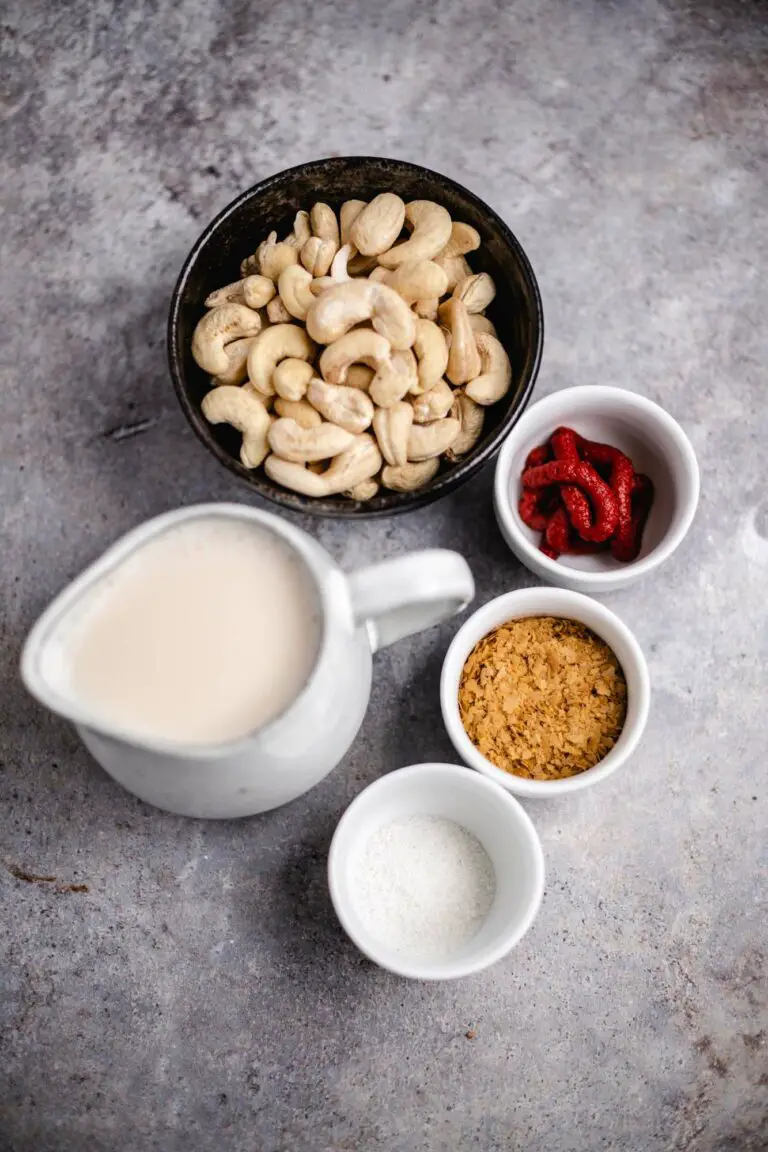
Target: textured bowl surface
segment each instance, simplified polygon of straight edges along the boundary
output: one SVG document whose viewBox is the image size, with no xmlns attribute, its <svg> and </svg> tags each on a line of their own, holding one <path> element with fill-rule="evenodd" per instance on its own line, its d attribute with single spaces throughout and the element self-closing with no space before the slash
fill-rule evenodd
<svg viewBox="0 0 768 1152">
<path fill-rule="evenodd" d="M 188 256 L 173 293 L 169 317 L 168 350 L 171 373 L 180 404 L 196 434 L 220 462 L 258 494 L 293 510 L 329 516 L 379 516 L 423 506 L 459 486 L 495 455 L 505 437 L 522 412 L 533 388 L 540 363 L 543 340 L 543 321 L 540 294 L 531 266 L 519 242 L 501 218 L 475 195 L 445 176 L 403 161 L 364 157 L 338 157 L 312 162 L 274 175 L 240 195 L 205 229 Z M 227 425 L 209 426 L 199 408 L 209 386 L 208 377 L 193 361 L 190 342 L 196 324 L 204 312 L 204 300 L 212 290 L 239 278 L 239 264 L 272 229 L 282 237 L 290 231 L 296 211 L 323 200 L 337 210 L 344 199 L 368 199 L 385 190 L 395 190 L 404 200 L 431 199 L 445 205 L 454 219 L 472 224 L 482 236 L 482 247 L 468 258 L 475 271 L 488 271 L 496 282 L 497 296 L 488 310 L 513 365 L 513 387 L 505 398 L 487 411 L 483 436 L 473 452 L 458 464 L 443 463 L 435 480 L 415 493 L 385 492 L 367 503 L 355 503 L 341 496 L 318 500 L 289 492 L 272 483 L 261 470 L 249 471 L 239 462 L 239 435 Z"/>
</svg>

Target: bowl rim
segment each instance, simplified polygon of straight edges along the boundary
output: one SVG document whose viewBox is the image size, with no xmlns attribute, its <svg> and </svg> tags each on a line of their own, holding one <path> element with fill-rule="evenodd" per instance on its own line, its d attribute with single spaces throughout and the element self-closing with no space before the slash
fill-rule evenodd
<svg viewBox="0 0 768 1152">
<path fill-rule="evenodd" d="M 619 616 L 601 602 L 582 593 L 559 587 L 535 586 L 507 592 L 487 602 L 470 615 L 453 637 L 443 661 L 440 682 L 440 698 L 442 717 L 451 742 L 464 762 L 508 791 L 532 799 L 550 799 L 580 791 L 604 780 L 626 764 L 637 748 L 646 726 L 650 708 L 650 676 L 645 656 L 635 635 Z M 467 657 L 477 642 L 503 622 L 495 619 L 503 608 L 505 621 L 528 615 L 570 615 L 598 633 L 598 629 L 582 619 L 580 611 L 585 609 L 619 634 L 630 655 L 630 664 L 622 660 L 622 667 L 629 689 L 637 695 L 638 707 L 634 725 L 621 731 L 628 736 L 622 749 L 615 747 L 597 764 L 575 776 L 547 781 L 531 780 L 508 773 L 493 764 L 477 750 L 468 737 L 460 717 L 456 685 Z M 526 606 L 519 612 L 518 605 L 532 597 L 541 607 Z"/>
<path fill-rule="evenodd" d="M 502 522 L 503 531 L 514 539 L 516 555 L 528 566 L 531 561 L 537 574 L 545 573 L 557 585 L 562 580 L 592 590 L 612 590 L 630 583 L 664 563 L 677 549 L 689 531 L 697 509 L 700 492 L 700 472 L 692 444 L 679 422 L 659 404 L 633 391 L 610 385 L 576 385 L 553 392 L 532 404 L 511 429 L 499 453 L 494 478 L 494 498 L 497 515 Z M 666 532 L 657 546 L 645 557 L 598 572 L 565 566 L 541 552 L 522 532 L 510 494 L 512 460 L 534 416 L 557 406 L 565 395 L 577 404 L 580 398 L 602 396 L 615 407 L 642 413 L 649 423 L 664 427 L 674 444 L 690 483 L 680 521 L 674 529 Z"/>
<path fill-rule="evenodd" d="M 482 971 L 504 958 L 516 946 L 529 930 L 537 916 L 543 899 L 546 872 L 544 853 L 540 837 L 529 814 L 515 797 L 492 781 L 471 771 L 467 766 L 448 762 L 423 762 L 403 767 L 384 774 L 365 787 L 352 801 L 343 813 L 336 826 L 328 853 L 327 868 L 328 887 L 335 913 L 345 933 L 362 954 L 378 966 L 401 977 L 426 981 L 442 981 L 456 979 Z M 437 784 L 440 778 L 459 779 L 459 774 L 467 786 L 493 795 L 493 799 L 505 812 L 511 828 L 513 824 L 530 857 L 533 869 L 532 887 L 524 915 L 515 930 L 507 932 L 494 947 L 475 960 L 467 959 L 460 963 L 446 961 L 438 966 L 428 961 L 397 961 L 389 957 L 385 960 L 377 950 L 375 938 L 359 933 L 347 914 L 347 904 L 340 898 L 337 878 L 344 866 L 342 852 L 346 846 L 344 842 L 364 805 L 370 804 L 372 795 L 395 788 L 417 776 L 431 776 Z"/>
<path fill-rule="evenodd" d="M 166 333 L 166 349 L 171 378 L 178 402 L 195 435 L 214 457 L 256 495 L 291 511 L 334 519 L 375 519 L 424 507 L 465 483 L 496 455 L 509 432 L 523 414 L 534 388 L 542 360 L 544 333 L 543 307 L 539 285 L 527 254 L 507 223 L 493 208 L 468 188 L 440 172 L 400 159 L 378 156 L 355 155 L 315 159 L 274 173 L 240 193 L 215 216 L 198 236 L 184 261 L 171 295 Z M 220 226 L 244 204 L 266 191 L 273 183 L 339 164 L 383 163 L 397 166 L 404 171 L 438 180 L 472 201 L 482 212 L 490 214 L 516 258 L 532 298 L 535 346 L 532 350 L 530 370 L 514 411 L 499 424 L 483 447 L 415 493 L 387 493 L 392 503 L 382 508 L 371 509 L 364 504 L 332 507 L 323 502 L 262 483 L 233 456 L 224 450 L 212 436 L 202 416 L 187 394 L 182 358 L 176 339 L 182 302 L 188 280 L 203 248 Z"/>
</svg>

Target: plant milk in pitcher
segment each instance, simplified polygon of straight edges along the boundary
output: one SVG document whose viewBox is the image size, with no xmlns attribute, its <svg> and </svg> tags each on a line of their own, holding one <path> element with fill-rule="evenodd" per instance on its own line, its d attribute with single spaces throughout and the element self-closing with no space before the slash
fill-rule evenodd
<svg viewBox="0 0 768 1152">
<path fill-rule="evenodd" d="M 244 737 L 278 716 L 302 691 L 316 662 L 321 638 L 321 612 L 316 587 L 302 561 L 284 540 L 255 523 L 214 517 L 181 522 L 139 548 L 83 598 L 67 627 L 65 673 L 68 690 L 95 719 L 138 738 L 168 740 L 189 745 L 215 744 Z"/>
</svg>

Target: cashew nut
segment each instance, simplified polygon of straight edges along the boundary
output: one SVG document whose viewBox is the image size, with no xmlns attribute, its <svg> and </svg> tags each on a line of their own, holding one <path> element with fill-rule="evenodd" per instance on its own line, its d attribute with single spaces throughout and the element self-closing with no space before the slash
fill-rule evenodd
<svg viewBox="0 0 768 1152">
<path fill-rule="evenodd" d="M 337 246 L 333 241 L 321 238 L 317 236 L 311 236 L 301 249 L 301 261 L 305 269 L 310 272 L 313 277 L 323 277 L 328 273 L 337 250 Z"/>
<path fill-rule="evenodd" d="M 274 396 L 265 396 L 257 391 L 248 380 L 241 386 L 241 390 L 259 400 L 267 412 L 271 412 L 274 404 Z"/>
<path fill-rule="evenodd" d="M 368 275 L 369 280 L 381 283 L 387 282 L 390 275 L 390 271 L 379 265 L 375 266 Z"/>
<path fill-rule="evenodd" d="M 450 328 L 451 336 L 446 374 L 450 382 L 455 385 L 464 384 L 480 374 L 481 368 L 480 354 L 476 345 L 475 334 L 469 322 L 469 315 L 463 302 L 453 296 L 445 307 L 445 317 Z"/>
<path fill-rule="evenodd" d="M 388 465 L 383 468 L 381 476 L 381 481 L 384 487 L 395 491 L 408 492 L 422 488 L 434 478 L 438 471 L 440 461 L 436 458 L 432 458 L 419 462 L 410 462 L 403 465 L 395 466 Z"/>
<path fill-rule="evenodd" d="M 453 407 L 455 397 L 453 391 L 448 383 L 442 379 L 430 389 L 422 394 L 415 397 L 411 402 L 414 415 L 414 423 L 425 424 L 445 418 Z"/>
<path fill-rule="evenodd" d="M 469 453 L 483 434 L 484 407 L 495 402 L 511 387 L 512 367 L 491 321 L 482 314 L 496 293 L 490 275 L 473 272 L 465 257 L 481 245 L 480 233 L 468 223 L 452 222 L 448 210 L 431 200 L 404 202 L 398 195 L 386 191 L 370 200 L 345 200 L 337 213 L 323 201 L 296 212 L 291 232 L 281 241 L 273 230 L 240 265 L 241 278 L 210 293 L 192 341 L 193 356 L 212 379 L 201 409 L 211 423 L 229 422 L 242 433 L 241 461 L 250 468 L 262 464 L 275 483 L 316 498 L 341 493 L 356 502 L 372 500 L 383 486 L 403 493 L 425 486 L 439 473 L 441 455 L 454 462 Z"/>
<path fill-rule="evenodd" d="M 441 255 L 435 258 L 435 262 L 445 271 L 448 278 L 448 285 L 447 290 L 452 291 L 456 286 L 460 282 L 473 274 L 471 266 L 463 256 L 447 257 Z"/>
<path fill-rule="evenodd" d="M 333 424 L 323 423 L 316 427 L 304 428 L 292 418 L 281 417 L 270 425 L 268 433 L 269 445 L 273 453 L 285 460 L 300 463 L 329 459 L 346 450 L 355 441 L 352 434 Z"/>
<path fill-rule="evenodd" d="M 317 202 L 310 211 L 310 222 L 313 234 L 321 239 L 332 241 L 338 250 L 340 240 L 339 225 L 334 211 L 327 203 Z"/>
<path fill-rule="evenodd" d="M 413 227 L 413 233 L 409 239 L 388 250 L 380 250 L 379 263 L 388 268 L 394 268 L 407 261 L 416 260 L 430 260 L 441 252 L 451 237 L 452 224 L 449 212 L 442 206 L 432 201 L 424 200 L 416 200 L 409 203 L 405 210 L 405 218 Z"/>
<path fill-rule="evenodd" d="M 341 282 L 347 282 L 350 278 L 347 266 L 352 250 L 352 246 L 348 244 L 340 247 L 335 256 L 331 265 L 330 273 L 330 277 L 335 280 Z"/>
<path fill-rule="evenodd" d="M 248 275 L 243 281 L 243 292 L 245 304 L 252 309 L 259 309 L 267 305 L 275 294 L 275 285 L 269 278 L 261 275 Z"/>
<path fill-rule="evenodd" d="M 438 319 L 438 312 L 439 302 L 438 298 L 432 298 L 418 301 L 413 305 L 413 311 L 418 317 L 434 321 Z"/>
<path fill-rule="evenodd" d="M 453 291 L 453 295 L 464 302 L 468 312 L 473 313 L 482 313 L 495 298 L 496 290 L 492 277 L 486 272 L 471 275 L 457 284 Z"/>
<path fill-rule="evenodd" d="M 203 399 L 201 406 L 202 413 L 210 424 L 228 423 L 243 435 L 240 453 L 241 462 L 247 468 L 257 468 L 264 460 L 268 451 L 267 437 L 271 419 L 264 406 L 253 394 L 240 387 L 222 386 L 207 393 Z"/>
<path fill-rule="evenodd" d="M 350 229 L 350 241 L 363 256 L 371 256 L 386 252 L 394 243 L 402 229 L 406 215 L 406 206 L 400 197 L 392 193 L 383 193 L 376 196 L 360 211 Z"/>
<path fill-rule="evenodd" d="M 342 246 L 348 246 L 353 247 L 350 235 L 351 228 L 357 218 L 366 206 L 366 201 L 352 199 L 342 203 L 339 214 L 340 222 L 340 242 Z M 351 251 L 350 256 L 355 253 Z"/>
<path fill-rule="evenodd" d="M 205 307 L 210 308 L 217 307 L 225 303 L 242 303 L 256 311 L 268 303 L 275 293 L 274 283 L 266 277 L 259 275 L 248 275 L 243 278 L 225 286 L 211 293 L 204 302 Z"/>
<path fill-rule="evenodd" d="M 347 371 L 345 382 L 346 386 L 351 387 L 355 387 L 365 392 L 369 391 L 371 383 L 375 377 L 375 371 L 365 365 L 356 363 L 350 365 Z"/>
<path fill-rule="evenodd" d="M 393 352 L 388 361 L 382 364 L 370 385 L 369 394 L 376 404 L 384 408 L 390 407 L 405 396 L 414 386 L 418 387 L 418 377 L 415 357 L 411 349 L 407 349 Z"/>
<path fill-rule="evenodd" d="M 307 391 L 307 400 L 326 420 L 351 433 L 358 434 L 366 430 L 370 425 L 374 416 L 374 406 L 368 395 L 358 389 L 330 383 L 313 376 Z"/>
<path fill-rule="evenodd" d="M 463 392 L 455 394 L 455 403 L 450 415 L 457 417 L 461 424 L 461 431 L 446 453 L 447 457 L 453 461 L 465 455 L 472 450 L 479 439 L 483 429 L 485 413 L 484 409 Z"/>
<path fill-rule="evenodd" d="M 240 303 L 227 303 L 211 309 L 201 319 L 196 326 L 192 340 L 192 353 L 195 360 L 204 371 L 214 376 L 226 374 L 230 367 L 230 362 L 225 352 L 225 345 L 236 339 L 256 335 L 261 329 L 261 319 L 258 313 Z"/>
<path fill-rule="evenodd" d="M 413 421 L 413 409 L 408 403 L 400 401 L 387 408 L 377 408 L 373 417 L 373 427 L 379 447 L 385 460 L 392 465 L 403 465 L 407 463 L 409 435 Z"/>
<path fill-rule="evenodd" d="M 286 238 L 285 242 L 300 251 L 312 235 L 309 213 L 304 210 L 299 210 L 296 214 L 292 231 Z"/>
<path fill-rule="evenodd" d="M 470 314 L 469 318 L 472 329 L 477 333 L 488 333 L 494 336 L 497 336 L 496 328 L 491 320 L 480 312 L 476 314 Z"/>
<path fill-rule="evenodd" d="M 267 304 L 266 309 L 268 320 L 272 325 L 289 323 L 292 318 L 280 296 L 276 296 Z"/>
<path fill-rule="evenodd" d="M 322 422 L 322 418 L 317 410 L 305 399 L 295 400 L 289 400 L 279 395 L 274 402 L 275 411 L 278 416 L 293 419 L 301 427 L 307 429 L 319 426 Z"/>
<path fill-rule="evenodd" d="M 327 346 L 321 354 L 319 362 L 320 371 L 325 380 L 335 384 L 344 383 L 350 366 L 356 363 L 361 363 L 377 370 L 390 359 L 390 344 L 386 338 L 370 329 L 353 329 Z"/>
<path fill-rule="evenodd" d="M 390 272 L 385 272 L 384 282 L 396 291 L 409 305 L 424 299 L 439 298 L 447 292 L 447 275 L 439 265 L 430 260 L 413 260 L 404 262 Z M 375 273 L 371 273 L 372 279 Z"/>
<path fill-rule="evenodd" d="M 240 269 L 241 277 L 245 277 L 253 274 L 259 274 L 261 271 L 261 257 L 266 247 L 277 244 L 277 231 L 272 231 L 268 235 L 258 246 L 256 250 L 252 255 L 247 257 L 241 262 Z"/>
<path fill-rule="evenodd" d="M 270 479 L 294 491 L 313 497 L 320 497 L 337 494 L 351 489 L 376 475 L 382 464 L 381 455 L 372 437 L 366 434 L 351 438 L 352 445 L 334 458 L 326 470 L 320 474 L 314 473 L 298 464 L 274 455 L 268 456 L 265 462 L 265 470 Z"/>
<path fill-rule="evenodd" d="M 304 329 L 292 324 L 275 324 L 262 333 L 252 344 L 248 354 L 248 375 L 256 390 L 265 395 L 272 395 L 275 391 L 272 378 L 276 365 L 282 360 L 288 357 L 305 360 L 310 360 L 314 354 L 314 346 Z"/>
<path fill-rule="evenodd" d="M 343 493 L 351 499 L 360 502 L 364 502 L 374 498 L 378 493 L 379 489 L 379 485 L 374 479 L 369 479 L 363 481 L 351 489 Z"/>
<path fill-rule="evenodd" d="M 244 294 L 243 290 L 244 278 L 226 285 L 216 290 L 207 296 L 204 302 L 205 308 L 212 308 L 228 302 L 244 303 Z"/>
<path fill-rule="evenodd" d="M 260 274 L 260 262 L 257 252 L 241 260 L 240 269 L 240 274 L 242 278 L 255 274 Z M 276 233 L 274 233 L 275 238 L 276 240 Z"/>
<path fill-rule="evenodd" d="M 283 269 L 291 264 L 299 263 L 299 252 L 295 245 L 287 241 L 277 242 L 274 231 L 257 249 L 256 255 L 260 274 L 276 282 Z"/>
<path fill-rule="evenodd" d="M 288 357 L 276 365 L 272 377 L 272 386 L 278 395 L 289 401 L 297 401 L 303 398 L 314 372 L 312 365 L 306 361 L 298 358 Z"/>
<path fill-rule="evenodd" d="M 512 368 L 506 351 L 498 338 L 486 333 L 479 333 L 476 337 L 476 345 L 481 361 L 481 372 L 466 385 L 466 395 L 480 405 L 486 406 L 496 403 L 508 392 L 512 381 Z"/>
<path fill-rule="evenodd" d="M 224 346 L 224 350 L 229 366 L 226 372 L 211 378 L 211 386 L 232 385 L 241 385 L 247 376 L 247 355 L 253 338 L 249 337 L 232 341 Z"/>
<path fill-rule="evenodd" d="M 351 277 L 355 277 L 367 275 L 373 269 L 378 265 L 378 256 L 365 256 L 356 252 L 356 249 L 352 245 L 352 251 L 356 253 L 348 262 L 348 271 Z"/>
<path fill-rule="evenodd" d="M 293 318 L 304 321 L 308 310 L 314 299 L 310 287 L 312 280 L 312 274 L 299 265 L 294 264 L 286 267 L 280 274 L 277 282 L 279 295 L 286 310 Z"/>
<path fill-rule="evenodd" d="M 442 260 L 465 255 L 470 252 L 476 250 L 480 247 L 481 239 L 479 232 L 467 223 L 453 222 L 450 237 L 447 243 L 440 253 L 438 259 Z"/>
<path fill-rule="evenodd" d="M 414 423 L 411 428 L 408 440 L 408 461 L 419 461 L 442 455 L 452 444 L 458 436 L 461 430 L 461 425 L 459 420 L 453 417 L 447 417 L 428 424 L 421 425 Z"/>
<path fill-rule="evenodd" d="M 417 319 L 416 324 L 416 337 L 413 347 L 418 363 L 418 391 L 425 392 L 432 388 L 443 378 L 448 362 L 448 348 L 440 327 L 429 319 Z"/>
<path fill-rule="evenodd" d="M 333 259 L 330 269 L 330 275 L 323 277 L 316 278 L 312 281 L 311 288 L 313 295 L 319 295 L 328 288 L 332 287 L 339 283 L 350 281 L 347 264 L 353 249 L 350 245 L 343 245 L 337 252 Z"/>
<path fill-rule="evenodd" d="M 330 344 L 355 326 L 371 318 L 374 330 L 387 338 L 394 349 L 409 349 L 415 340 L 415 319 L 407 305 L 395 291 L 387 286 L 366 280 L 344 283 L 329 289 L 314 301 L 308 312 L 306 322 L 309 335 L 319 343 Z"/>
</svg>

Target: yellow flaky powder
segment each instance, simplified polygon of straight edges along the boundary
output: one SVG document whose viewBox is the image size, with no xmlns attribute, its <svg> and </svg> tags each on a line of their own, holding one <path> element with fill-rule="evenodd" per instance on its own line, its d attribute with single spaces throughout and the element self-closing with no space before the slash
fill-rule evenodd
<svg viewBox="0 0 768 1152">
<path fill-rule="evenodd" d="M 598 763 L 616 743 L 625 722 L 627 703 L 627 684 L 616 655 L 604 641 L 578 621 L 555 617 L 530 617 L 508 621 L 483 638 L 474 648 L 465 662 L 459 688 L 459 709 L 464 728 L 478 751 L 496 766 L 511 774 L 535 780 L 550 780 L 577 775 Z"/>
</svg>

